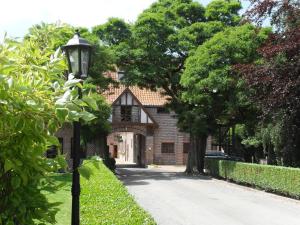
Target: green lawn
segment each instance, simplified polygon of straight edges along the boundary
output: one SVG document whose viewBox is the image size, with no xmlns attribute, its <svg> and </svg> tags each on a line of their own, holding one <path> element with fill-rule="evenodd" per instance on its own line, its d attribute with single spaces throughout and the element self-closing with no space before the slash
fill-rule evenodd
<svg viewBox="0 0 300 225">
<path fill-rule="evenodd" d="M 81 176 L 81 194 L 80 198 L 81 222 L 82 225 L 96 225 L 100 224 L 115 225 L 145 225 L 156 224 L 150 215 L 141 208 L 137 204 L 120 181 L 116 178 L 114 174 L 105 167 L 102 162 L 92 163 L 89 161 L 85 161 L 84 165 L 85 171 L 89 170 L 90 176 L 89 180 Z M 71 174 L 54 175 L 54 180 L 61 186 L 59 190 L 53 193 L 47 192 L 48 199 L 52 202 L 57 201 L 62 203 L 59 207 L 60 211 L 56 214 L 57 225 L 65 225 L 70 224 L 71 196 Z"/>
<path fill-rule="evenodd" d="M 57 174 L 50 176 L 52 177 L 55 184 L 59 186 L 59 190 L 53 191 L 52 189 L 48 190 L 45 191 L 50 202 L 58 202 L 61 204 L 58 206 L 59 210 L 57 214 L 56 213 L 56 218 L 57 222 L 56 225 L 67 225 L 71 224 L 71 189 L 72 175 L 70 174 Z"/>
</svg>

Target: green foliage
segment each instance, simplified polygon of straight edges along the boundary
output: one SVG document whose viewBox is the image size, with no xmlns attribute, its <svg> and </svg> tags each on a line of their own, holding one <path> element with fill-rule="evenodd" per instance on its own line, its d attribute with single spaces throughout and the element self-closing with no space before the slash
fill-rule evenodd
<svg viewBox="0 0 300 225">
<path fill-rule="evenodd" d="M 214 0 L 216 1 L 213 1 L 207 5 L 205 15 L 208 20 L 215 21 L 222 21 L 224 24 L 233 26 L 238 24 L 239 23 L 241 18 L 238 16 L 238 12 L 241 8 L 241 4 L 240 1 L 236 0 L 228 1 L 218 0 Z"/>
<path fill-rule="evenodd" d="M 128 224 L 133 224 L 137 225 L 142 224 L 155 224 L 154 220 L 143 209 L 142 210 L 128 193 L 126 189 L 121 182 L 117 180 L 113 173 L 108 170 L 101 161 L 92 160 L 85 160 L 81 170 L 81 204 L 80 206 L 81 224 L 95 225 L 106 224 L 108 225 L 113 224 L 119 225 Z M 71 174 L 51 174 L 50 177 L 53 184 L 59 187 L 58 189 L 54 189 L 46 187 L 42 190 L 50 202 L 58 202 L 62 203 L 56 207 L 58 211 L 56 215 L 56 225 L 63 225 L 70 224 L 71 220 Z M 83 176 L 82 171 L 86 174 Z"/>
<path fill-rule="evenodd" d="M 28 35 L 22 42 L 6 39 L 0 46 L 0 147 L 0 224 L 24 224 L 28 225 L 38 223 L 43 224 L 47 222 L 52 224 L 55 222 L 56 204 L 49 202 L 41 191 L 44 186 L 51 183 L 44 177 L 50 172 L 62 167 L 62 157 L 52 160 L 45 159 L 45 152 L 49 146 L 58 145 L 58 141 L 54 133 L 66 122 L 81 120 L 87 122 L 93 121 L 96 117 L 93 113 L 89 112 L 90 108 L 95 109 L 94 97 L 89 85 L 84 84 L 79 80 L 69 76 L 69 80 L 65 83 L 66 64 L 60 50 L 53 49 L 58 45 L 58 34 L 63 34 L 65 30 L 70 30 L 70 28 L 43 24 L 39 27 L 33 27 Z M 77 87 L 82 87 L 85 96 L 83 100 L 79 99 Z M 103 103 L 97 108 L 106 108 Z"/>
<path fill-rule="evenodd" d="M 129 38 L 131 34 L 130 28 L 129 25 L 124 22 L 124 20 L 116 18 L 110 18 L 106 24 L 95 26 L 93 29 L 93 33 L 96 34 L 105 45 L 116 45 Z"/>
<path fill-rule="evenodd" d="M 281 164 L 282 151 L 283 147 L 282 134 L 283 130 L 282 129 L 282 121 L 277 121 L 273 123 L 275 124 L 267 123 L 266 125 L 262 124 L 261 123 L 257 124 L 252 133 L 252 135 L 247 132 L 245 126 L 237 126 L 237 135 L 242 139 L 241 143 L 247 147 L 251 147 L 252 146 L 256 148 L 260 146 L 262 146 L 263 149 L 266 154 L 270 149 L 274 149 L 278 163 Z"/>
<path fill-rule="evenodd" d="M 56 113 L 55 101 L 64 93 L 62 76 L 65 65 L 60 54 L 50 60 L 50 53 L 45 49 L 40 49 L 38 44 L 32 41 L 25 40 L 21 43 L 6 39 L 0 47 L 0 113 L 1 117 L 0 124 L 0 200 L 0 224 L 12 224 L 16 221 L 21 224 L 34 224 L 34 219 L 43 222 L 47 221 L 53 223 L 56 210 L 53 207 L 40 192 L 41 181 L 45 174 L 52 170 L 53 163 L 49 163 L 43 156 L 48 146 L 58 143 L 53 133 L 60 127 L 60 120 Z M 52 85 L 54 80 L 58 86 L 55 90 Z"/>
<path fill-rule="evenodd" d="M 198 133 L 207 128 L 205 120 L 209 121 L 210 119 L 194 110 L 194 104 L 181 100 L 181 94 L 185 89 L 180 82 L 182 74 L 186 67 L 186 59 L 193 54 L 198 46 L 203 44 L 217 33 L 229 26 L 235 26 L 239 20 L 238 10 L 241 4 L 237 1 L 232 1 L 222 0 L 214 1 L 205 8 L 198 1 L 188 0 L 159 0 L 151 5 L 150 7 L 140 14 L 136 22 L 130 26 L 131 35 L 126 39 L 112 46 L 116 57 L 117 66 L 126 72 L 123 81 L 128 85 L 136 85 L 154 90 L 158 90 L 169 97 L 168 107 L 175 111 L 181 121 L 180 128 L 185 131 Z M 202 160 L 188 160 L 191 161 L 199 162 Z M 108 23 L 106 27 L 112 24 Z M 115 36 L 112 32 L 112 38 Z M 188 128 L 193 125 L 192 129 Z"/>
<path fill-rule="evenodd" d="M 268 29 L 257 30 L 254 26 L 248 24 L 238 27 L 229 28 L 222 32 L 219 32 L 206 42 L 198 47 L 194 54 L 187 59 L 186 68 L 181 78 L 181 83 L 186 89 L 182 94 L 183 99 L 190 104 L 196 105 L 194 110 L 196 114 L 201 114 L 203 118 L 203 123 L 209 123 L 203 129 L 207 128 L 214 129 L 218 124 L 229 125 L 233 123 L 244 122 L 248 116 L 252 118 L 255 113 L 255 108 L 252 104 L 249 99 L 250 90 L 245 88 L 245 82 L 233 71 L 232 66 L 239 63 L 246 63 L 255 60 L 258 56 L 255 49 L 266 39 L 269 31 Z M 212 132 L 208 130 L 202 132 Z"/>
<path fill-rule="evenodd" d="M 161 88 L 173 101 L 178 102 L 181 89 L 179 82 L 180 78 L 185 66 L 185 60 L 198 46 L 202 44 L 216 33 L 223 30 L 226 25 L 223 21 L 209 20 L 205 17 L 205 8 L 200 4 L 191 0 L 177 0 L 173 1 L 167 0 L 161 0 L 153 4 L 140 15 L 135 23 L 130 26 L 131 36 L 114 46 L 114 49 L 117 60 L 117 64 L 125 71 L 125 81 L 129 84 L 136 84 L 140 86 L 154 89 Z M 225 5 L 232 3 L 224 1 Z"/>
<path fill-rule="evenodd" d="M 282 148 L 281 143 L 281 128 L 282 124 L 279 122 L 278 121 L 275 125 L 271 124 L 269 124 L 265 127 L 261 127 L 261 128 L 258 134 L 261 137 L 262 143 L 264 150 L 266 150 L 268 145 L 273 145 L 274 147 L 274 149 L 277 153 Z"/>
<path fill-rule="evenodd" d="M 98 161 L 97 167 L 89 161 L 85 161 L 82 167 L 86 170 L 90 171 L 90 179 L 81 178 L 81 224 L 89 225 L 105 224 L 109 225 L 112 224 L 120 225 L 127 224 L 156 224 L 149 214 L 139 207 L 132 197 L 120 181 L 116 178 L 114 174 L 103 165 L 103 163 Z"/>
<path fill-rule="evenodd" d="M 68 40 L 73 37 L 75 30 L 78 29 L 82 37 L 88 40 L 92 44 L 93 48 L 92 53 L 91 66 L 89 72 L 89 77 L 88 81 L 98 85 L 100 88 L 105 89 L 110 81 L 101 75 L 105 72 L 114 68 L 114 58 L 112 53 L 110 49 L 106 46 L 100 45 L 98 37 L 95 33 L 90 32 L 87 28 L 79 27 L 76 28 L 64 23 L 49 24 L 45 23 L 41 23 L 34 26 L 29 29 L 29 33 L 25 36 L 25 40 L 31 41 L 37 43 L 42 53 L 50 54 L 53 50 L 59 52 L 59 48 L 67 43 Z"/>
<path fill-rule="evenodd" d="M 235 181 L 236 182 L 250 185 L 261 188 L 265 190 L 274 192 L 297 198 L 300 198 L 300 169 L 285 167 L 274 166 L 244 163 L 229 161 L 210 159 L 206 159 L 206 167 L 209 171 L 211 175 Z"/>
<path fill-rule="evenodd" d="M 90 97 L 88 97 L 84 96 L 82 100 L 89 106 L 89 109 L 87 109 L 90 113 L 96 117 L 96 118 L 92 120 L 87 123 L 82 124 L 81 128 L 82 140 L 83 141 L 85 145 L 89 142 L 95 140 L 95 138 L 99 137 L 100 134 L 105 134 L 109 132 L 111 128 L 110 123 L 108 120 L 111 114 L 111 108 L 106 101 L 103 96 L 102 96 L 98 93 L 90 93 Z"/>
<path fill-rule="evenodd" d="M 44 53 L 51 54 L 51 52 L 56 50 L 67 43 L 68 40 L 73 36 L 75 31 L 74 28 L 69 25 L 64 23 L 50 24 L 45 23 L 41 23 L 33 26 L 30 28 L 28 34 L 26 34 L 24 39 L 27 41 L 31 41 L 35 43 L 36 43 L 40 50 Z"/>
<path fill-rule="evenodd" d="M 107 46 L 100 45 L 98 37 L 95 33 L 91 33 L 88 29 L 80 27 L 82 28 L 78 28 L 82 37 L 86 38 L 93 45 L 91 67 L 89 71 L 89 78 L 84 82 L 83 91 L 83 100 L 78 99 L 78 94 L 76 89 L 70 90 L 74 86 L 82 87 L 81 80 L 70 77 L 70 79 L 64 84 L 65 92 L 64 96 L 57 101 L 56 102 L 57 107 L 56 112 L 61 121 L 69 120 L 68 121 L 78 120 L 81 116 L 86 120 L 82 127 L 82 137 L 85 144 L 94 138 L 98 133 L 106 133 L 110 130 L 110 126 L 107 120 L 110 115 L 110 106 L 106 103 L 104 98 L 99 93 L 99 89 L 102 90 L 106 89 L 111 80 L 105 78 L 102 74 L 107 71 L 112 69 L 114 60 L 110 50 Z M 27 40 L 35 42 L 44 52 L 48 51 L 49 52 L 56 51 L 56 55 L 60 53 L 59 49 L 62 45 L 66 44 L 69 39 L 73 37 L 75 30 L 75 28 L 67 24 L 43 24 L 33 26 L 26 37 Z M 55 83 L 52 85 L 56 88 L 60 88 L 59 84 Z M 76 112 L 81 108 L 79 107 L 86 109 L 81 112 Z M 69 100 L 76 104 L 66 104 Z"/>
</svg>

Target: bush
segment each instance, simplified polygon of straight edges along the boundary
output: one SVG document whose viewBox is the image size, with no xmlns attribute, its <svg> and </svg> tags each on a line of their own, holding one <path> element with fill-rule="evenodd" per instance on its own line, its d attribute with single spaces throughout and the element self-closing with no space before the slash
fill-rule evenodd
<svg viewBox="0 0 300 225">
<path fill-rule="evenodd" d="M 86 224 L 87 225 L 94 224 L 121 225 L 125 224 L 144 225 L 156 224 L 149 214 L 145 212 L 142 208 L 138 206 L 133 197 L 129 194 L 124 186 L 106 166 L 102 162 L 92 163 L 92 161 L 85 161 L 80 171 L 82 179 L 81 180 L 81 194 L 80 199 L 81 221 L 82 225 Z M 89 179 L 83 178 L 83 170 L 88 171 Z"/>
<path fill-rule="evenodd" d="M 277 193 L 296 198 L 300 198 L 300 169 L 294 168 L 275 166 L 255 164 L 236 162 L 224 160 L 206 159 L 205 164 L 206 169 L 208 169 L 209 173 L 213 176 L 219 177 L 241 183 L 261 188 L 268 191 Z"/>
<path fill-rule="evenodd" d="M 44 157 L 47 148 L 58 143 L 54 135 L 60 124 L 56 114 L 55 102 L 63 93 L 63 89 L 59 88 L 59 84 L 64 82 L 61 75 L 65 68 L 61 54 L 50 60 L 51 51 L 42 51 L 37 44 L 32 41 L 24 41 L 21 43 L 16 41 L 5 39 L 0 47 L 0 150 L 0 224 L 12 225 L 15 224 L 24 224 L 28 225 L 47 222 L 54 223 L 54 216 L 56 211 L 53 204 L 50 204 L 41 192 L 42 182 L 46 182 L 44 178 L 47 172 L 51 171 L 57 167 Z M 57 83 L 57 87 L 55 92 L 53 86 L 53 82 Z"/>
<path fill-rule="evenodd" d="M 39 29 L 20 42 L 5 38 L 0 45 L 0 224 L 11 225 L 18 224 L 27 225 L 51 223 L 55 223 L 55 214 L 57 210 L 54 203 L 49 203 L 42 191 L 43 187 L 51 184 L 46 178 L 49 172 L 56 171 L 66 162 L 60 158 L 49 160 L 44 157 L 48 148 L 53 145 L 60 145 L 54 133 L 66 122 L 77 121 L 81 119 L 86 122 L 96 117 L 85 109 L 93 107 L 94 103 L 90 93 L 84 95 L 82 100 L 78 99 L 77 89 L 73 87 L 82 85 L 80 80 L 70 78 L 66 83 L 64 74 L 66 67 L 63 56 L 59 50 L 55 52 L 51 47 L 54 42 L 51 37 L 63 28 L 59 26 L 45 26 L 45 30 Z M 87 86 L 83 84 L 83 94 Z"/>
</svg>

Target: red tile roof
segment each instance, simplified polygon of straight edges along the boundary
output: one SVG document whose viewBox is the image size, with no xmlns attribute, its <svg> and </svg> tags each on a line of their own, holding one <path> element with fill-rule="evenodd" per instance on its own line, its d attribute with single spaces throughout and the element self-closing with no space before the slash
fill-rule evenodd
<svg viewBox="0 0 300 225">
<path fill-rule="evenodd" d="M 136 86 L 131 86 L 119 85 L 119 87 L 114 87 L 112 86 L 107 90 L 103 93 L 103 95 L 106 99 L 109 104 L 111 104 L 124 92 L 127 87 L 144 106 L 161 106 L 165 105 L 168 101 L 166 96 L 162 95 L 160 91 L 152 91 L 148 89 L 142 89 Z M 116 79 L 117 75 L 117 73 L 113 72 L 109 72 L 105 74 L 114 79 Z"/>
</svg>

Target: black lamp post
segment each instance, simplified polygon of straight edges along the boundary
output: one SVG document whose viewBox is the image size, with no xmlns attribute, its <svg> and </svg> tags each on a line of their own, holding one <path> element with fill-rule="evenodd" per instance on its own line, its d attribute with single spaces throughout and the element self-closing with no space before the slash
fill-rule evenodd
<svg viewBox="0 0 300 225">
<path fill-rule="evenodd" d="M 77 79 L 83 79 L 87 78 L 90 63 L 91 55 L 91 46 L 85 39 L 81 38 L 79 33 L 77 30 L 74 37 L 68 41 L 68 43 L 64 46 L 62 48 L 66 55 L 68 62 L 69 68 L 69 72 L 73 74 Z M 80 223 L 79 207 L 80 187 L 80 178 L 78 169 L 80 162 L 80 130 L 81 126 L 80 121 L 74 121 L 73 124 L 73 147 L 71 155 L 73 159 L 73 165 L 72 188 L 72 212 L 71 225 L 79 225 Z M 79 98 L 82 98 L 82 90 L 78 86 L 78 92 Z"/>
</svg>

